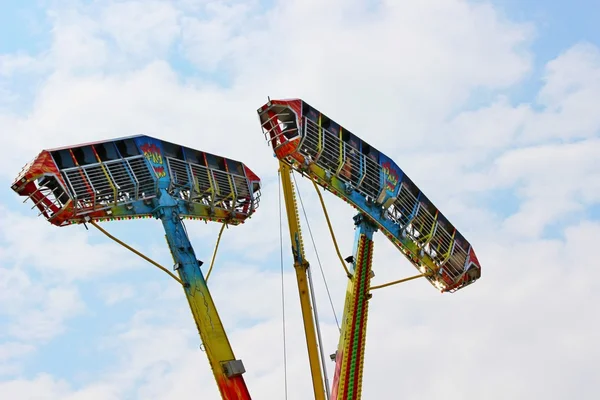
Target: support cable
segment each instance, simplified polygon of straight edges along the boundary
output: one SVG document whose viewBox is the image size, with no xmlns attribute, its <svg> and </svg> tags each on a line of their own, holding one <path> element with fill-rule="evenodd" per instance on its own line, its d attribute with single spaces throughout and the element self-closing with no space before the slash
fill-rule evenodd
<svg viewBox="0 0 600 400">
<path fill-rule="evenodd" d="M 424 277 L 431 275 L 430 273 L 425 273 L 427 274 L 421 274 L 402 279 L 394 281 L 379 285 L 373 286 L 370 287 L 369 290 L 373 290 L 386 287 L 405 282 L 419 278 Z"/>
<path fill-rule="evenodd" d="M 316 191 L 319 197 L 320 202 L 327 221 L 327 222 L 334 245 L 339 258 L 349 278 L 352 278 L 345 264 L 340 252 L 335 235 L 333 231 L 332 227 L 324 201 L 321 193 L 317 183 L 311 174 L 306 174 L 311 180 Z M 405 282 L 422 277 L 431 275 L 430 273 L 426 273 L 390 282 L 380 285 L 373 286 L 368 290 L 373 290 L 394 285 Z"/>
<path fill-rule="evenodd" d="M 306 269 L 307 274 L 309 286 L 309 290 L 311 297 L 316 325 L 317 330 L 317 334 L 321 359 L 321 363 L 323 371 L 323 375 L 325 383 L 325 392 L 327 400 L 331 399 L 330 398 L 328 374 L 327 375 L 326 361 L 324 351 L 324 346 L 320 326 L 318 313 L 316 300 L 312 277 L 312 273 L 310 268 Z"/>
<path fill-rule="evenodd" d="M 321 193 L 316 182 L 312 176 L 309 173 L 308 176 L 311 180 L 319 197 L 320 202 L 327 222 L 328 226 L 334 245 L 336 251 L 339 259 L 345 271 L 348 278 L 352 277 L 347 267 L 339 249 L 335 235 L 332 227 L 326 207 Z"/>
<path fill-rule="evenodd" d="M 206 276 L 205 281 L 208 281 L 210 275 L 212 271 L 216 256 L 219 245 L 220 244 L 221 236 L 226 225 L 227 224 L 223 223 L 219 232 L 217 239 L 211 262 L 208 272 Z"/>
<path fill-rule="evenodd" d="M 281 284 L 282 312 L 283 344 L 284 373 L 284 385 L 285 399 L 288 400 L 287 366 L 287 358 L 286 335 L 285 312 L 285 298 L 284 275 L 283 250 L 282 227 L 282 209 L 281 194 L 282 190 L 281 185 L 281 180 L 278 176 L 279 188 L 278 194 L 279 196 L 279 229 L 280 251 L 280 262 Z M 279 170 L 279 176 L 282 172 Z"/>
<path fill-rule="evenodd" d="M 129 250 L 142 258 L 158 268 L 162 270 L 183 286 L 183 282 L 176 276 L 166 268 L 143 254 L 112 235 L 105 230 L 101 227 L 94 221 L 90 219 L 89 223 L 93 226 L 99 230 L 111 239 Z"/>
<path fill-rule="evenodd" d="M 299 189 L 294 174 L 292 173 L 298 196 L 308 229 L 316 256 L 316 257 L 321 273 L 323 279 L 327 294 L 331 307 L 338 330 L 341 332 L 341 330 L 337 315 L 332 299 L 322 266 L 310 225 L 303 203 Z"/>
</svg>

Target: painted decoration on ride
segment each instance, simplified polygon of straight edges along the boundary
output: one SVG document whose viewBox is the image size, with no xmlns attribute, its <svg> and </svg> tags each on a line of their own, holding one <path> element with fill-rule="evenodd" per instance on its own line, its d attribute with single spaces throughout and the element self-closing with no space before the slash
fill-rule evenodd
<svg viewBox="0 0 600 400">
<path fill-rule="evenodd" d="M 159 180 L 168 179 L 168 175 L 163 154 L 161 141 L 150 137 L 140 137 L 135 139 L 137 145 L 150 165 Z"/>
<path fill-rule="evenodd" d="M 386 203 L 395 201 L 399 189 L 402 173 L 393 161 L 380 152 L 379 159 L 381 167 L 383 182 L 382 191 L 377 202 L 387 207 L 390 205 Z"/>
</svg>

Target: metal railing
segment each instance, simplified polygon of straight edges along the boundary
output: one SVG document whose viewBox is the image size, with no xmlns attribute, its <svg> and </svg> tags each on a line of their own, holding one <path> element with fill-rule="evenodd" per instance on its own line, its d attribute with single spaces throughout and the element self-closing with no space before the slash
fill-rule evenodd
<svg viewBox="0 0 600 400">
<path fill-rule="evenodd" d="M 381 179 L 381 166 L 375 161 L 340 139 L 337 135 L 321 127 L 317 123 L 307 118 L 303 118 L 303 137 L 299 145 L 299 152 L 311 162 L 316 164 L 353 188 L 364 196 L 372 200 L 377 199 L 382 190 Z M 404 232 L 424 253 L 428 254 L 434 263 L 440 267 L 445 266 L 448 274 L 454 279 L 458 279 L 466 269 L 468 249 L 464 249 L 454 241 L 452 232 L 448 232 L 446 228 L 438 223 L 436 216 L 429 211 L 411 192 L 406 184 L 402 183 L 400 190 L 395 201 L 384 214 L 386 218 L 391 220 L 399 226 L 399 233 Z"/>
<path fill-rule="evenodd" d="M 129 204 L 137 201 L 156 197 L 156 182 L 155 177 L 142 155 L 127 158 L 65 169 L 61 171 L 63 177 L 66 182 L 76 210 L 76 215 L 82 215 L 94 211 L 106 209 L 119 205 Z"/>
<path fill-rule="evenodd" d="M 166 157 L 167 164 L 171 179 L 172 188 L 178 188 L 184 199 L 188 201 L 247 215 L 251 214 L 258 206 L 260 195 L 258 190 L 254 191 L 251 182 L 244 176 L 169 157 Z"/>
<path fill-rule="evenodd" d="M 36 190 L 29 194 L 25 201 L 31 199 L 33 203 L 31 209 L 38 208 L 40 211 L 37 216 L 44 215 L 49 220 L 61 211 L 64 206 L 68 201 L 63 186 L 58 182 L 54 176 L 45 175 L 34 181 Z M 53 184 L 49 184 L 51 179 Z"/>
</svg>

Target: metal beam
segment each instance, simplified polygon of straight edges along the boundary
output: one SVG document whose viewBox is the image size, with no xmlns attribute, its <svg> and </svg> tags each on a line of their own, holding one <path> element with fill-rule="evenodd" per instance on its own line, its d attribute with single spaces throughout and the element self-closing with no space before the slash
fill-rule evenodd
<svg viewBox="0 0 600 400">
<path fill-rule="evenodd" d="M 307 271 L 309 268 L 309 264 L 305 257 L 298 211 L 293 184 L 291 180 L 291 169 L 285 163 L 280 162 L 281 179 L 287 214 L 293 255 L 302 313 L 311 372 L 315 400 L 324 400 L 326 395 L 323 379 L 323 372 L 321 366 L 317 341 L 315 325 L 312 312 L 310 291 L 309 289 Z"/>
<path fill-rule="evenodd" d="M 162 221 L 168 244 L 172 254 L 176 269 L 182 281 L 187 299 L 220 392 L 223 399 L 234 400 L 251 400 L 250 396 L 242 375 L 244 371 L 243 365 L 240 360 L 236 360 L 232 349 L 201 270 L 193 248 L 191 244 L 180 215 L 180 206 L 175 198 L 171 197 L 165 189 L 160 189 L 159 196 L 155 202 L 154 216 Z"/>
</svg>

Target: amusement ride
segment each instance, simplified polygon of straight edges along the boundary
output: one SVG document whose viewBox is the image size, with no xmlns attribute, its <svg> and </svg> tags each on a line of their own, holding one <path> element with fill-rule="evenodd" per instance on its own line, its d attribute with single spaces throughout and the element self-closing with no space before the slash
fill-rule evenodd
<svg viewBox="0 0 600 400">
<path fill-rule="evenodd" d="M 32 201 L 33 205 L 52 225 L 63 226 L 89 223 L 114 240 L 166 272 L 182 286 L 187 299 L 222 398 L 241 400 L 251 399 L 242 375 L 245 371 L 242 361 L 235 357 L 206 282 L 212 269 L 220 237 L 226 225 L 238 225 L 245 222 L 257 209 L 260 196 L 260 180 L 244 163 L 146 136 L 136 136 L 42 151 L 32 162 L 24 167 L 12 186 L 14 191 Z M 109 234 L 98 222 L 120 220 L 130 220 L 137 218 L 157 218 L 162 223 L 178 277 L 166 268 Z M 205 279 L 200 267 L 203 263 L 197 259 L 183 223 L 184 219 L 212 221 L 222 224 L 210 267 Z"/>
<path fill-rule="evenodd" d="M 440 292 L 454 292 L 472 283 L 481 276 L 481 268 L 471 245 L 397 165 L 393 160 L 327 116 L 300 99 L 270 100 L 257 110 L 263 133 L 278 160 L 289 226 L 292 250 L 297 278 L 315 399 L 351 400 L 361 398 L 362 380 L 366 338 L 368 303 L 373 290 L 425 276 Z M 338 348 L 332 356 L 336 364 L 330 395 L 323 349 L 309 263 L 305 257 L 295 191 L 291 176 L 294 171 L 311 180 L 319 197 L 337 253 L 348 280 Z M 375 286 L 371 286 L 373 249 L 373 234 L 379 229 L 419 271 L 418 275 Z M 356 228 L 353 255 L 342 259 L 319 187 L 323 188 L 353 206 L 358 212 L 354 218 Z"/>
<path fill-rule="evenodd" d="M 331 399 L 346 400 L 361 398 L 369 300 L 374 290 L 423 277 L 441 292 L 456 292 L 480 278 L 481 268 L 472 246 L 396 164 L 384 154 L 302 100 L 298 99 L 270 100 L 257 110 L 262 130 L 278 161 L 280 178 L 285 205 L 315 400 Z M 20 172 L 12 186 L 14 191 L 32 202 L 34 208 L 52 224 L 60 227 L 76 224 L 91 225 L 116 242 L 167 273 L 182 286 L 222 398 L 226 400 L 246 400 L 251 398 L 243 376 L 245 369 L 241 359 L 236 359 L 207 285 L 214 263 L 221 235 L 225 227 L 242 224 L 253 215 L 259 205 L 261 181 L 244 163 L 147 136 L 138 135 L 118 139 L 44 150 Z M 320 329 L 310 265 L 305 255 L 295 187 L 293 181 L 294 173 L 311 180 L 320 200 L 337 255 L 348 281 L 337 351 L 329 357 L 336 362 L 331 387 L 326 372 L 326 359 Z M 177 275 L 112 235 L 100 226 L 99 222 L 153 217 L 162 223 Z M 373 234 L 381 231 L 418 271 L 417 275 L 378 285 L 372 285 Z M 342 258 L 320 189 L 330 192 L 356 209 L 353 256 Z M 205 277 L 184 226 L 183 219 L 217 222 L 221 224 L 210 266 Z"/>
</svg>

